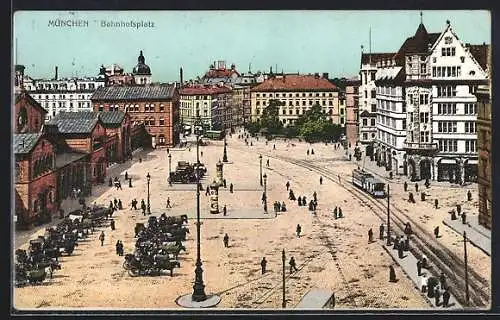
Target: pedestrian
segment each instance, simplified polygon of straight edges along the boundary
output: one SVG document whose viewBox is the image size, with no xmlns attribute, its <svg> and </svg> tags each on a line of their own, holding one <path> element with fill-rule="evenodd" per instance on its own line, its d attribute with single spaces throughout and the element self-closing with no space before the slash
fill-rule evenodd
<svg viewBox="0 0 500 320">
<path fill-rule="evenodd" d="M 172 208 L 170 203 L 170 199 L 171 198 L 167 197 L 167 201 L 166 208 Z"/>
<path fill-rule="evenodd" d="M 451 220 L 456 220 L 457 219 L 455 210 L 453 209 L 452 208 L 451 215 Z"/>
<path fill-rule="evenodd" d="M 111 178 L 111 176 L 108 181 L 108 186 L 111 187 L 113 186 L 113 182 Z"/>
<path fill-rule="evenodd" d="M 391 282 L 395 282 L 397 281 L 394 267 L 391 264 L 389 267 L 389 279 L 390 277 L 389 281 Z"/>
<path fill-rule="evenodd" d="M 142 158 L 140 156 L 139 161 L 139 163 L 142 163 Z"/>
<path fill-rule="evenodd" d="M 467 200 L 470 201 L 472 200 L 472 194 L 470 190 L 468 190 L 467 195 Z"/>
<path fill-rule="evenodd" d="M 457 212 L 460 216 L 461 212 L 461 205 L 459 204 L 456 205 L 457 211 Z"/>
<path fill-rule="evenodd" d="M 276 147 L 274 143 L 273 146 L 273 150 L 276 150 Z"/>
<path fill-rule="evenodd" d="M 298 238 L 299 237 L 300 239 L 301 228 L 300 224 L 298 224 L 296 228 L 296 233 Z"/>
<path fill-rule="evenodd" d="M 229 247 L 228 243 L 229 241 L 229 237 L 227 233 L 226 233 L 223 239 L 224 245 L 224 247 L 228 248 Z"/>
<path fill-rule="evenodd" d="M 415 183 L 415 189 L 418 194 L 418 183 Z"/>
<path fill-rule="evenodd" d="M 422 264 L 421 260 L 418 260 L 416 265 L 417 267 L 417 272 L 418 276 L 421 276 Z"/>
<path fill-rule="evenodd" d="M 435 299 L 435 303 L 436 307 L 440 305 L 440 303 L 441 291 L 440 291 L 438 286 L 435 287 L 434 295 Z"/>
<path fill-rule="evenodd" d="M 113 204 L 114 202 L 114 206 L 117 210 L 118 206 L 118 200 L 115 198 L 114 197 Z"/>
<path fill-rule="evenodd" d="M 118 202 L 118 208 L 119 210 L 123 210 L 123 205 L 121 199 L 119 199 Z"/>
<path fill-rule="evenodd" d="M 435 207 L 435 209 L 438 209 L 438 199 L 435 199 L 434 203 Z"/>
<path fill-rule="evenodd" d="M 113 230 L 114 232 L 115 228 L 115 220 L 111 220 L 110 225 L 111 230 Z"/>
<path fill-rule="evenodd" d="M 309 155 L 309 150 L 308 148 L 306 154 Z"/>
<path fill-rule="evenodd" d="M 292 256 L 289 262 L 290 268 L 290 275 L 291 273 L 292 275 L 293 271 L 298 271 L 294 257 Z"/>
<path fill-rule="evenodd" d="M 341 178 L 339 173 L 338 176 L 339 183 L 341 183 Z"/>
<path fill-rule="evenodd" d="M 398 255 L 401 260 L 404 256 L 404 243 L 402 240 L 398 246 Z"/>
<path fill-rule="evenodd" d="M 102 231 L 99 237 L 100 243 L 101 241 L 101 245 L 102 247 L 105 239 L 105 236 L 104 231 Z"/>
<path fill-rule="evenodd" d="M 109 208 L 110 210 L 114 210 L 115 207 L 112 201 L 110 199 L 110 203 Z"/>
<path fill-rule="evenodd" d="M 125 175 L 125 180 L 128 180 L 128 173 L 126 170 Z"/>
<path fill-rule="evenodd" d="M 321 185 L 322 185 L 323 179 L 321 175 L 319 180 L 320 184 Z"/>
<path fill-rule="evenodd" d="M 422 293 L 425 293 L 427 291 L 427 287 L 428 281 L 427 276 L 424 274 L 422 274 L 421 279 L 421 289 Z"/>
<path fill-rule="evenodd" d="M 368 243 L 371 243 L 373 240 L 373 232 L 371 228 L 370 228 L 368 232 Z"/>
<path fill-rule="evenodd" d="M 404 191 L 407 192 L 407 189 L 408 185 L 406 181 L 404 183 Z"/>
<path fill-rule="evenodd" d="M 446 287 L 446 278 L 444 272 L 442 272 L 440 276 L 440 284 L 442 290 L 443 288 L 443 291 Z"/>
<path fill-rule="evenodd" d="M 226 188 L 226 180 L 224 177 L 223 182 L 223 187 Z"/>
<path fill-rule="evenodd" d="M 302 206 L 302 200 L 300 196 L 297 198 L 298 204 L 298 206 Z"/>
<path fill-rule="evenodd" d="M 264 274 L 266 270 L 267 262 L 266 258 L 264 256 L 261 261 L 261 266 L 262 274 Z"/>
<path fill-rule="evenodd" d="M 339 211 L 338 218 L 343 218 L 343 213 L 341 207 L 339 207 Z"/>
<path fill-rule="evenodd" d="M 385 228 L 383 223 L 382 223 L 379 228 L 379 239 L 382 240 L 383 240 L 384 234 L 384 230 Z"/>
<path fill-rule="evenodd" d="M 437 239 L 439 236 L 439 226 L 436 226 L 434 229 L 434 234 Z"/>
<path fill-rule="evenodd" d="M 132 208 L 135 210 L 139 209 L 137 207 L 137 200 L 134 198 L 132 202 Z"/>
<path fill-rule="evenodd" d="M 280 210 L 283 212 L 284 212 L 288 211 L 286 209 L 286 205 L 284 201 L 283 200 L 280 206 Z M 279 205 L 279 202 L 278 203 Z"/>
<path fill-rule="evenodd" d="M 404 242 L 404 251 L 409 251 L 409 243 L 410 239 L 408 234 Z"/>
<path fill-rule="evenodd" d="M 409 200 L 407 200 L 411 203 L 415 203 L 414 197 L 412 192 L 409 192 Z"/>
<path fill-rule="evenodd" d="M 203 157 L 203 151 L 200 151 L 200 156 Z"/>
<path fill-rule="evenodd" d="M 333 213 L 334 219 L 337 219 L 338 218 L 337 211 L 337 207 L 335 207 L 335 210 L 334 208 Z"/>
<path fill-rule="evenodd" d="M 463 212 L 461 217 L 462 219 L 462 224 L 466 224 L 466 214 L 467 213 Z"/>
<path fill-rule="evenodd" d="M 132 188 L 132 179 L 130 176 L 129 181 L 129 188 Z"/>
<path fill-rule="evenodd" d="M 205 194 L 207 197 L 210 193 L 209 186 L 207 185 L 206 191 Z"/>
<path fill-rule="evenodd" d="M 427 269 L 428 267 L 428 263 L 427 256 L 424 254 L 422 257 L 422 268 L 423 268 Z"/>
<path fill-rule="evenodd" d="M 288 181 L 287 180 L 286 187 L 287 191 L 289 191 L 290 186 L 290 182 Z"/>
<path fill-rule="evenodd" d="M 226 205 L 224 205 L 223 210 L 223 215 L 226 216 L 227 214 L 227 210 Z"/>
<path fill-rule="evenodd" d="M 311 149 L 311 155 L 314 155 L 314 151 L 315 150 Z"/>
<path fill-rule="evenodd" d="M 119 255 L 120 240 L 118 240 L 115 246 L 116 254 Z"/>
<path fill-rule="evenodd" d="M 317 202 L 317 194 L 315 190 L 313 193 L 313 196 L 314 202 Z"/>
<path fill-rule="evenodd" d="M 230 193 L 233 193 L 233 185 L 234 184 L 230 183 Z"/>
<path fill-rule="evenodd" d="M 124 250 L 123 242 L 120 239 L 119 241 L 119 250 L 118 254 L 119 256 L 123 256 Z"/>
<path fill-rule="evenodd" d="M 446 288 L 443 293 L 443 307 L 446 308 L 448 307 L 450 297 L 450 293 L 448 288 Z"/>
<path fill-rule="evenodd" d="M 266 166 L 269 167 L 270 166 L 269 163 L 269 159 L 267 159 Z"/>
<path fill-rule="evenodd" d="M 429 178 L 426 178 L 425 183 L 425 187 L 428 188 L 429 188 L 430 185 Z"/>
</svg>

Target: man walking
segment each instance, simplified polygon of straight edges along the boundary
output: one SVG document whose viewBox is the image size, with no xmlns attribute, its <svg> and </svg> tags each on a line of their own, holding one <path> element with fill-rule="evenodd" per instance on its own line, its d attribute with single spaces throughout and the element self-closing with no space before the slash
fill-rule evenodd
<svg viewBox="0 0 500 320">
<path fill-rule="evenodd" d="M 99 239 L 101 242 L 101 246 L 103 246 L 103 243 L 105 239 L 105 236 L 104 231 L 102 231 L 99 237 Z"/>
<path fill-rule="evenodd" d="M 267 261 L 265 257 L 263 257 L 263 259 L 261 261 L 261 269 L 263 275 L 266 271 Z"/>
<path fill-rule="evenodd" d="M 166 208 L 172 208 L 170 203 L 170 199 L 171 198 L 167 197 L 167 201 Z"/>
<path fill-rule="evenodd" d="M 319 178 L 320 185 L 322 185 L 323 179 L 320 175 L 320 180 Z"/>
<path fill-rule="evenodd" d="M 462 224 L 466 224 L 466 214 L 464 211 L 461 216 L 462 220 Z"/>
<path fill-rule="evenodd" d="M 269 167 L 270 166 L 269 163 L 269 159 L 267 159 L 266 166 Z"/>
<path fill-rule="evenodd" d="M 293 271 L 298 271 L 294 257 L 292 256 L 289 262 L 290 268 L 290 275 L 291 273 L 292 275 Z"/>
<path fill-rule="evenodd" d="M 229 240 L 229 237 L 227 233 L 226 233 L 223 239 L 225 249 L 226 248 L 230 247 L 229 246 L 228 244 Z"/>
<path fill-rule="evenodd" d="M 230 183 L 230 193 L 233 193 L 233 183 Z"/>
<path fill-rule="evenodd" d="M 417 264 L 417 272 L 418 276 L 421 276 L 422 264 L 421 260 L 418 260 L 416 266 Z"/>
<path fill-rule="evenodd" d="M 226 216 L 227 214 L 227 210 L 226 205 L 224 205 L 223 210 L 223 215 Z"/>
<path fill-rule="evenodd" d="M 300 224 L 298 224 L 296 228 L 296 233 L 298 238 L 300 238 L 301 228 Z"/>
<path fill-rule="evenodd" d="M 436 307 L 440 305 L 440 303 L 441 291 L 440 291 L 438 286 L 435 287 L 434 295 L 435 299 L 435 303 Z"/>
<path fill-rule="evenodd" d="M 125 180 L 128 180 L 128 173 L 126 170 L 125 175 Z"/>
<path fill-rule="evenodd" d="M 472 200 L 472 194 L 470 190 L 468 190 L 467 195 L 467 200 L 470 201 Z"/>
<path fill-rule="evenodd" d="M 415 189 L 418 194 L 418 183 L 415 183 Z"/>
<path fill-rule="evenodd" d="M 407 192 L 408 185 L 406 181 L 404 183 L 404 191 Z"/>
<path fill-rule="evenodd" d="M 291 182 L 287 181 L 286 186 L 287 191 L 289 191 L 290 183 Z"/>
<path fill-rule="evenodd" d="M 368 232 L 368 243 L 371 243 L 373 240 L 373 232 L 371 228 L 370 228 Z"/>
<path fill-rule="evenodd" d="M 379 228 L 379 239 L 382 240 L 383 240 L 384 232 L 384 228 L 385 230 L 384 224 L 382 223 Z"/>
<path fill-rule="evenodd" d="M 436 226 L 434 229 L 434 234 L 437 239 L 439 236 L 439 226 Z"/>
<path fill-rule="evenodd" d="M 143 215 L 146 216 L 146 206 L 143 198 L 141 201 L 141 208 L 143 212 Z"/>
<path fill-rule="evenodd" d="M 391 264 L 389 267 L 390 276 L 390 280 L 388 281 L 392 282 L 396 282 L 396 276 L 394 267 Z"/>
<path fill-rule="evenodd" d="M 450 297 L 450 293 L 448 288 L 447 287 L 443 293 L 443 307 L 446 308 L 448 307 Z"/>
<path fill-rule="evenodd" d="M 435 207 L 435 209 L 438 209 L 438 199 L 435 199 L 434 203 Z"/>
<path fill-rule="evenodd" d="M 440 281 L 441 289 L 443 289 L 443 291 L 446 287 L 446 278 L 444 272 L 442 272 L 440 276 Z"/>
</svg>

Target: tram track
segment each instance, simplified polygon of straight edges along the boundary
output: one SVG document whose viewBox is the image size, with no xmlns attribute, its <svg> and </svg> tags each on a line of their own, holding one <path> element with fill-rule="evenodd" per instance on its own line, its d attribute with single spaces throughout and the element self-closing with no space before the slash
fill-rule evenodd
<svg viewBox="0 0 500 320">
<path fill-rule="evenodd" d="M 441 244 L 437 243 L 429 233 L 421 227 L 410 217 L 400 209 L 391 203 L 391 222 L 392 228 L 398 230 L 399 234 L 403 234 L 404 227 L 406 222 L 411 222 L 414 231 L 412 237 L 412 244 L 410 251 L 419 259 L 424 253 L 430 261 L 434 276 L 440 276 L 435 274 L 437 270 L 445 272 L 449 280 L 450 290 L 457 300 L 462 305 L 467 305 L 465 295 L 465 280 L 464 261 L 449 249 Z M 318 173 L 341 186 L 361 202 L 370 207 L 371 211 L 383 221 L 386 221 L 386 212 L 387 208 L 382 202 L 383 200 L 373 198 L 369 195 L 355 187 L 349 183 L 345 184 L 339 183 L 337 173 L 322 167 L 317 166 L 304 160 L 299 160 L 282 156 L 265 154 L 269 157 L 284 161 Z M 473 270 L 469 270 L 470 306 L 481 307 L 485 307 L 490 303 L 489 282 Z"/>
</svg>

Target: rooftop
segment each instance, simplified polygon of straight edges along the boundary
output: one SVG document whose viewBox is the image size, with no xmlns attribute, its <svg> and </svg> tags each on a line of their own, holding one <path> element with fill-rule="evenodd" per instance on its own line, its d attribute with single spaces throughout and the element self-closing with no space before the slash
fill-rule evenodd
<svg viewBox="0 0 500 320">
<path fill-rule="evenodd" d="M 14 154 L 26 154 L 30 152 L 34 147 L 42 135 L 41 131 L 40 133 L 29 133 L 17 134 L 13 134 L 13 150 Z"/>
<path fill-rule="evenodd" d="M 173 98 L 175 90 L 175 86 L 171 85 L 148 85 L 146 86 L 121 86 L 101 87 L 96 90 L 90 99 L 94 101 L 104 100 L 109 101 L 131 101 L 154 100 L 169 100 Z"/>
<path fill-rule="evenodd" d="M 488 68 L 487 63 L 488 55 L 488 51 L 491 50 L 491 46 L 486 44 L 478 45 L 476 45 L 466 44 L 466 47 L 470 49 L 469 50 L 472 55 L 475 59 L 480 65 L 483 70 L 489 69 Z"/>
<path fill-rule="evenodd" d="M 24 91 L 25 92 L 17 93 L 15 95 L 15 104 L 16 104 L 22 100 L 25 99 L 29 105 L 33 106 L 33 107 L 37 108 L 42 111 L 43 114 L 48 113 L 48 111 L 42 107 L 40 103 L 39 103 L 28 93 Z"/>
<path fill-rule="evenodd" d="M 98 119 L 93 112 L 60 112 L 53 118 L 46 123 L 50 125 L 54 124 L 58 126 L 59 132 L 65 134 L 74 133 L 78 134 L 85 133 L 90 133 L 93 129 L 99 120 Z"/>
<path fill-rule="evenodd" d="M 180 90 L 180 94 L 183 95 L 208 95 L 224 93 L 230 93 L 231 89 L 227 87 L 211 86 L 195 86 L 193 87 L 185 87 Z"/>
<path fill-rule="evenodd" d="M 395 54 L 396 53 L 362 53 L 361 58 L 361 64 L 366 64 L 370 63 L 370 56 L 371 58 L 371 63 L 374 64 L 380 61 L 391 60 L 392 60 Z"/>
<path fill-rule="evenodd" d="M 284 91 L 307 90 L 326 90 L 330 91 L 336 89 L 336 86 L 331 83 L 327 79 L 312 75 L 284 75 L 279 77 L 272 77 L 267 79 L 263 82 L 251 89 L 251 91 Z"/>
</svg>

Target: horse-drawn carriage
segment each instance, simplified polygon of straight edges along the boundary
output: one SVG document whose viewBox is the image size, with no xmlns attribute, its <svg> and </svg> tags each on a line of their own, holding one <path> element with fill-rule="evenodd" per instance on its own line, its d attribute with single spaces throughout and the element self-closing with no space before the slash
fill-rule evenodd
<svg viewBox="0 0 500 320">
<path fill-rule="evenodd" d="M 173 276 L 173 269 L 180 266 L 180 262 L 171 260 L 167 256 L 163 255 L 155 255 L 151 258 L 146 256 L 142 256 L 138 257 L 132 254 L 126 254 L 125 257 L 125 261 L 123 265 L 124 269 L 128 270 L 129 275 L 135 277 L 141 275 L 160 275 L 163 270 L 170 270 L 170 276 Z"/>
</svg>

